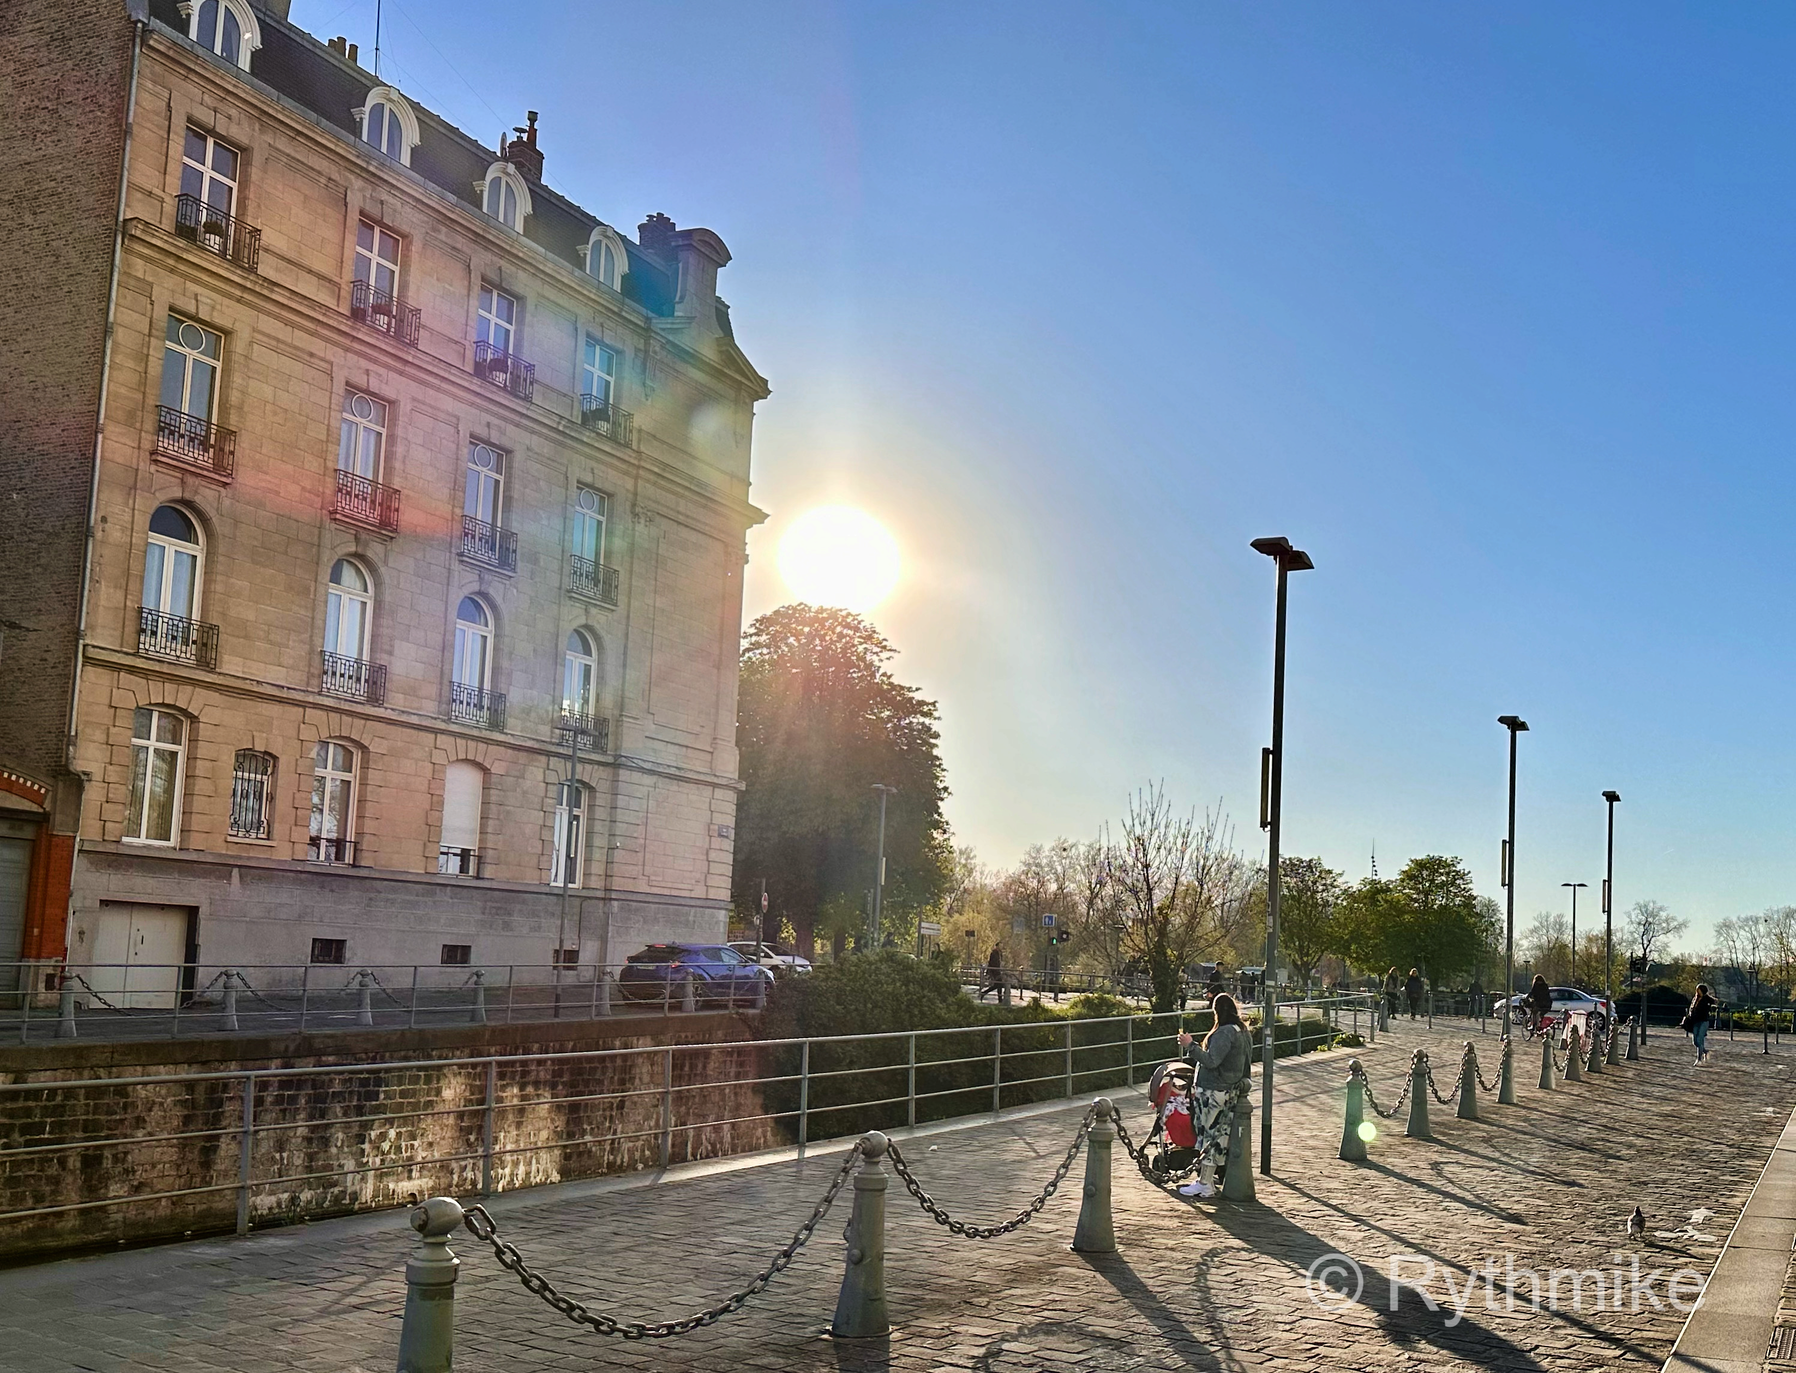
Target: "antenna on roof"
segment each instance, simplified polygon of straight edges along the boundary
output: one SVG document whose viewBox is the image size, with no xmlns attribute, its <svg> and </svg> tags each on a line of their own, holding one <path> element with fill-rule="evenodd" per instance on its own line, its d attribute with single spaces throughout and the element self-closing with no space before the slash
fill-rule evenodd
<svg viewBox="0 0 1796 1373">
<path fill-rule="evenodd" d="M 380 50 L 382 10 L 382 0 L 376 0 L 376 27 L 374 57 L 374 74 L 378 80 L 380 74 Z"/>
<path fill-rule="evenodd" d="M 1375 881 L 1377 878 L 1376 853 L 1376 842 L 1374 838 L 1371 848 L 1371 876 Z"/>
</svg>

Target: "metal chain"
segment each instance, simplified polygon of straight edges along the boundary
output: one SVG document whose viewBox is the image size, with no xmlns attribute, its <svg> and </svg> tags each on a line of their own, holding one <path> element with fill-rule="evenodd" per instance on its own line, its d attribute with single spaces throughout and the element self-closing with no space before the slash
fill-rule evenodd
<svg viewBox="0 0 1796 1373">
<path fill-rule="evenodd" d="M 1494 1092 L 1500 1090 L 1501 1072 L 1499 1069 L 1499 1082 L 1493 1083 L 1485 1080 L 1474 1051 L 1472 1058 L 1474 1073 L 1481 1088 L 1487 1092 Z M 1506 1058 L 1508 1052 L 1508 1048 L 1506 1040 L 1504 1044 L 1503 1054 Z"/>
<path fill-rule="evenodd" d="M 681 1334 L 709 1325 L 741 1309 L 750 1299 L 768 1288 L 773 1278 L 788 1267 L 830 1209 L 863 1153 L 864 1145 L 857 1140 L 830 1185 L 809 1216 L 767 1266 L 748 1285 L 716 1305 L 686 1318 L 656 1323 L 628 1322 L 590 1310 L 587 1306 L 560 1293 L 547 1278 L 531 1269 L 513 1244 L 499 1237 L 497 1221 L 478 1203 L 467 1210 L 463 1222 L 470 1232 L 490 1245 L 500 1265 L 517 1276 L 523 1287 L 572 1322 L 590 1327 L 596 1333 L 630 1339 L 659 1339 Z"/>
<path fill-rule="evenodd" d="M 121 1012 L 125 1009 L 112 1003 L 94 989 L 81 974 L 64 974 L 67 979 L 71 980 L 83 987 L 97 1004 L 105 1009 Z"/>
<path fill-rule="evenodd" d="M 1453 1092 L 1445 1096 L 1440 1092 L 1433 1076 L 1431 1063 L 1424 1055 L 1423 1062 L 1425 1079 L 1430 1093 L 1440 1105 L 1452 1105 L 1457 1098 L 1463 1084 L 1463 1077 L 1457 1080 Z M 1462 1055 L 1462 1065 L 1464 1060 Z"/>
<path fill-rule="evenodd" d="M 285 1013 L 293 1009 L 289 1007 L 283 1007 L 273 1002 L 259 992 L 250 984 L 240 971 L 234 971 L 239 987 L 257 1001 L 272 1011 Z"/>
<path fill-rule="evenodd" d="M 385 996 L 397 1006 L 403 1006 L 407 1004 L 385 987 L 378 976 L 373 970 L 364 968 L 351 976 L 349 983 L 345 984 L 344 990 L 350 990 L 357 979 L 365 975 Z"/>
<path fill-rule="evenodd" d="M 1414 1083 L 1413 1075 L 1406 1077 L 1405 1084 L 1398 1098 L 1388 1111 L 1378 1105 L 1369 1079 L 1362 1066 L 1358 1071 L 1362 1084 L 1366 1101 L 1377 1116 L 1386 1119 L 1393 1119 L 1402 1111 L 1408 1099 Z"/>
<path fill-rule="evenodd" d="M 1058 1189 L 1085 1143 L 1096 1114 L 1095 1106 L 1088 1109 L 1067 1152 L 1044 1188 L 1024 1209 L 1006 1221 L 987 1227 L 972 1225 L 954 1218 L 938 1204 L 913 1175 L 896 1143 L 891 1143 L 888 1150 L 894 1170 L 912 1196 L 926 1213 L 952 1233 L 965 1238 L 990 1239 L 1017 1230 L 1034 1218 Z"/>
<path fill-rule="evenodd" d="M 1137 1146 L 1130 1136 L 1119 1109 L 1113 1109 L 1113 1122 L 1125 1151 L 1135 1163 L 1143 1178 L 1152 1185 L 1170 1194 L 1177 1194 L 1177 1184 L 1198 1172 L 1202 1163 L 1202 1156 L 1187 1167 L 1179 1170 L 1163 1172 L 1155 1170 L 1144 1146 Z"/>
</svg>

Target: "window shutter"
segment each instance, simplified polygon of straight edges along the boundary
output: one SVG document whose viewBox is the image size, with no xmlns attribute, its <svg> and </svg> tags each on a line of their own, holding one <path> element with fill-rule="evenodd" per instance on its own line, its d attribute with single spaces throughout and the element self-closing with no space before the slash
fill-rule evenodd
<svg viewBox="0 0 1796 1373">
<path fill-rule="evenodd" d="M 441 845 L 446 848 L 478 849 L 480 845 L 480 827 L 483 775 L 482 769 L 474 763 L 462 761 L 449 763 L 446 774 L 443 815 L 441 829 Z"/>
</svg>

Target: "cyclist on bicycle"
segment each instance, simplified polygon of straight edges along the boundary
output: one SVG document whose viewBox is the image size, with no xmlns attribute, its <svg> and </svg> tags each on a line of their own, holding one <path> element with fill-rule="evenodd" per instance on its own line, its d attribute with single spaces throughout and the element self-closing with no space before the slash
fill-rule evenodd
<svg viewBox="0 0 1796 1373">
<path fill-rule="evenodd" d="M 1531 1034 L 1540 1034 L 1544 1029 L 1553 1009 L 1553 999 L 1551 991 L 1543 975 L 1535 975 L 1524 1003 L 1525 1019 Z"/>
</svg>

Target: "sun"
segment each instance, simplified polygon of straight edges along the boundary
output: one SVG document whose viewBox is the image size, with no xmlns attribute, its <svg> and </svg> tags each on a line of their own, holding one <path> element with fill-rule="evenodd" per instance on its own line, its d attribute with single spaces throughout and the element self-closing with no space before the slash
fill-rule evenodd
<svg viewBox="0 0 1796 1373">
<path fill-rule="evenodd" d="M 795 519 L 779 540 L 777 560 L 781 575 L 794 594 L 806 603 L 839 607 L 858 612 L 869 611 L 892 593 L 900 576 L 898 544 L 888 530 L 872 516 L 854 507 L 834 505 L 814 508 Z"/>
</svg>

